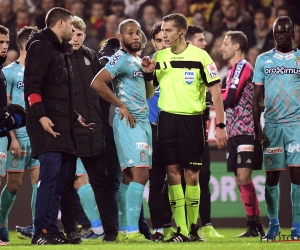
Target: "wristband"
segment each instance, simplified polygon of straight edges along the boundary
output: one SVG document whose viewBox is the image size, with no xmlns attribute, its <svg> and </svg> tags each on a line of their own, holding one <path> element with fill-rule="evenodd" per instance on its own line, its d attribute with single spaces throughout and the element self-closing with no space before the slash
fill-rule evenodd
<svg viewBox="0 0 300 250">
<path fill-rule="evenodd" d="M 154 76 L 153 73 L 153 72 L 149 73 L 144 73 L 144 77 L 145 81 L 152 81 Z"/>
</svg>

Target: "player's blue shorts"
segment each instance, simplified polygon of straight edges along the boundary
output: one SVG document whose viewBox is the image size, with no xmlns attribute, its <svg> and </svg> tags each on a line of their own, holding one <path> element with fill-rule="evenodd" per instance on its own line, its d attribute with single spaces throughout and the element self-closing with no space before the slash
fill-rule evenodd
<svg viewBox="0 0 300 250">
<path fill-rule="evenodd" d="M 5 176 L 6 170 L 7 154 L 8 140 L 6 136 L 4 137 L 0 137 L 0 178 Z"/>
<path fill-rule="evenodd" d="M 31 170 L 35 168 L 39 168 L 40 167 L 40 163 L 38 159 L 36 159 L 32 158 L 32 151 L 29 138 L 21 140 L 23 139 L 18 139 L 19 145 L 20 143 L 21 152 L 21 156 L 16 156 L 12 154 L 8 151 L 7 154 L 6 172 L 23 172 L 28 169 Z"/>
<path fill-rule="evenodd" d="M 300 126 L 278 126 L 270 125 L 266 123 L 264 128 L 264 132 L 267 138 L 267 141 L 264 145 L 264 164 L 266 171 L 285 170 L 287 166 L 290 167 L 300 167 Z"/>
<path fill-rule="evenodd" d="M 76 174 L 74 175 L 78 176 L 82 176 L 87 174 L 87 173 L 83 164 L 80 158 L 77 158 L 76 167 Z"/>
<path fill-rule="evenodd" d="M 126 120 L 124 117 L 121 121 L 118 112 L 115 116 L 113 124 L 114 137 L 120 166 L 122 170 L 129 167 L 151 167 L 152 163 L 152 132 L 151 127 L 149 122 L 137 122 L 135 128 L 131 128 L 129 124 L 126 127 Z"/>
</svg>

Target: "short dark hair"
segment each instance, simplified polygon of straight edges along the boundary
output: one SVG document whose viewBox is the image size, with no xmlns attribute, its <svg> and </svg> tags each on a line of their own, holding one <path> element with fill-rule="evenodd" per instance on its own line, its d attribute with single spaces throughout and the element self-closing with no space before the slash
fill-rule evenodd
<svg viewBox="0 0 300 250">
<path fill-rule="evenodd" d="M 248 41 L 247 37 L 243 32 L 239 31 L 227 31 L 226 34 L 226 36 L 230 36 L 231 38 L 231 43 L 234 44 L 239 44 L 241 52 L 245 53 L 248 47 Z"/>
<path fill-rule="evenodd" d="M 4 26 L 0 25 L 0 34 L 5 35 L 9 35 L 9 29 Z"/>
<path fill-rule="evenodd" d="M 291 23 L 292 25 L 292 30 L 294 34 L 295 24 L 295 23 L 293 19 L 289 16 L 279 16 L 281 17 L 277 17 L 274 22 L 273 25 L 273 32 L 274 30 L 275 24 L 279 21 L 286 21 Z"/>
<path fill-rule="evenodd" d="M 258 8 L 260 9 L 256 9 L 254 12 L 253 17 L 260 13 L 261 14 L 263 14 L 267 20 L 268 18 L 269 20 L 270 15 L 270 11 L 268 9 L 264 8 Z"/>
<path fill-rule="evenodd" d="M 17 34 L 17 44 L 20 50 L 21 50 L 22 46 L 27 39 L 31 32 L 33 31 L 37 31 L 39 29 L 35 26 L 36 27 L 30 26 L 25 26 L 19 30 Z"/>
<path fill-rule="evenodd" d="M 155 40 L 155 36 L 160 32 L 161 32 L 161 28 L 162 22 L 157 22 L 159 23 L 155 23 L 150 31 L 150 33 L 152 37 L 153 40 Z"/>
<path fill-rule="evenodd" d="M 118 30 L 118 34 L 121 34 L 122 30 L 124 27 L 126 25 L 130 23 L 134 23 L 138 25 L 140 28 L 140 25 L 136 20 L 132 19 L 125 19 L 127 20 L 123 20 L 119 25 Z"/>
<path fill-rule="evenodd" d="M 66 21 L 71 17 L 74 15 L 69 11 L 63 8 L 59 7 L 55 7 L 48 11 L 48 12 L 46 16 L 45 21 L 47 27 L 50 28 L 54 27 L 58 20 L 59 21 L 61 19 L 64 21 Z"/>
<path fill-rule="evenodd" d="M 194 35 L 197 33 L 204 33 L 204 28 L 202 26 L 198 25 L 189 25 L 187 31 L 185 38 L 186 36 L 186 40 L 192 40 Z"/>
<path fill-rule="evenodd" d="M 172 13 L 174 14 L 170 14 L 162 18 L 163 22 L 174 21 L 175 24 L 174 24 L 177 29 L 183 29 L 187 30 L 188 27 L 187 20 L 184 15 L 183 15 L 179 13 Z"/>
</svg>

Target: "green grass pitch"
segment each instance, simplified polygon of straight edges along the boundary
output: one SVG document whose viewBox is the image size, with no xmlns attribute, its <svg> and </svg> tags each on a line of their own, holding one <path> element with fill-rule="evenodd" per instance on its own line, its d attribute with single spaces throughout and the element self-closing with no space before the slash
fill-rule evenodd
<svg viewBox="0 0 300 250">
<path fill-rule="evenodd" d="M 208 249 L 215 250 L 234 250 L 257 249 L 261 250 L 276 249 L 287 249 L 291 250 L 296 249 L 300 249 L 300 242 L 271 242 L 273 243 L 260 242 L 260 238 L 232 238 L 236 235 L 242 233 L 244 229 L 235 229 L 218 229 L 219 234 L 224 234 L 225 238 L 219 239 L 212 239 L 208 240 L 204 243 L 156 243 L 152 242 L 139 244 L 125 243 L 104 243 L 100 240 L 84 240 L 82 244 L 78 245 L 40 246 L 34 246 L 30 245 L 30 240 L 23 240 L 18 238 L 16 232 L 10 231 L 10 245 L 1 247 L 12 249 L 36 249 L 51 250 L 49 249 L 68 250 L 138 250 L 199 250 L 204 250 Z M 283 229 L 281 234 L 290 234 L 290 229 Z"/>
</svg>

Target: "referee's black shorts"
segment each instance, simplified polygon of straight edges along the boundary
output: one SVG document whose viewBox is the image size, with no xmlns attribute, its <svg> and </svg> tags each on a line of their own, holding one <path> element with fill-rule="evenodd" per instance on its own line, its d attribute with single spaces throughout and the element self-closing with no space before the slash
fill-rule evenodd
<svg viewBox="0 0 300 250">
<path fill-rule="evenodd" d="M 254 142 L 254 136 L 248 135 L 242 135 L 238 136 L 235 136 L 228 139 L 227 148 L 227 156 L 226 154 L 227 162 L 227 171 L 236 173 L 238 168 L 249 168 L 253 170 L 261 170 L 262 168 L 263 155 L 262 146 L 258 145 Z"/>
<path fill-rule="evenodd" d="M 205 144 L 205 131 L 203 119 L 203 115 L 183 115 L 173 114 L 162 111 L 161 110 L 159 114 L 158 131 L 158 141 L 160 148 L 162 160 L 162 166 L 166 166 L 176 164 L 180 164 L 181 168 L 190 169 L 196 171 L 200 170 L 202 165 L 202 155 L 204 150 Z"/>
</svg>

